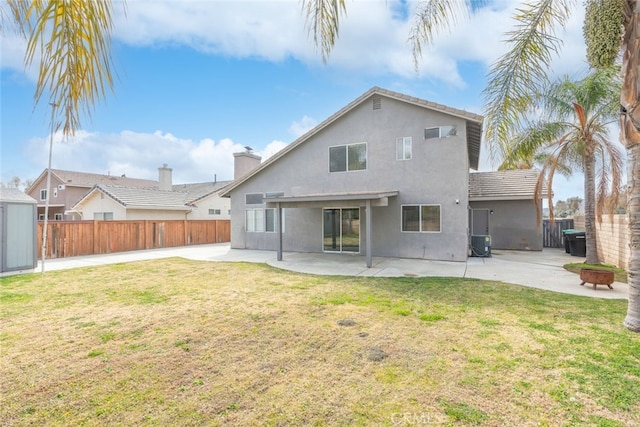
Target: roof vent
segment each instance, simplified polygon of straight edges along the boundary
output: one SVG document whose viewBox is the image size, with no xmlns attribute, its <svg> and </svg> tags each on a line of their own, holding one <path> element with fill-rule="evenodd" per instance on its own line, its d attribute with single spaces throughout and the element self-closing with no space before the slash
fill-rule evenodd
<svg viewBox="0 0 640 427">
<path fill-rule="evenodd" d="M 382 98 L 379 96 L 374 96 L 372 99 L 373 110 L 377 110 L 381 109 L 382 105 L 381 106 Z"/>
</svg>

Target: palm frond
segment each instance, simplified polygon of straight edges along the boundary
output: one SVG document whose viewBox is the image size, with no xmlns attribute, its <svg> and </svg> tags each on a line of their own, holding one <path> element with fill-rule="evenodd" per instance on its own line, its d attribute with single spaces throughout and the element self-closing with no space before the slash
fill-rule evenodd
<svg viewBox="0 0 640 427">
<path fill-rule="evenodd" d="M 483 92 L 485 99 L 485 138 L 489 145 L 490 156 L 494 161 L 501 148 L 509 143 L 509 137 L 519 125 L 523 115 L 539 94 L 541 89 L 547 81 L 547 71 L 553 54 L 557 52 L 562 43 L 561 39 L 555 35 L 555 29 L 563 27 L 569 16 L 571 7 L 576 0 L 538 0 L 518 9 L 515 18 L 517 22 L 515 29 L 507 34 L 510 47 L 509 51 L 495 62 L 489 75 L 489 83 Z"/>
<path fill-rule="evenodd" d="M 423 48 L 432 44 L 436 36 L 442 32 L 450 32 L 453 27 L 462 19 L 467 19 L 470 15 L 474 7 L 477 7 L 485 1 L 480 1 L 475 4 L 470 0 L 422 0 L 417 3 L 415 10 L 413 21 L 409 34 L 409 42 L 412 48 L 414 65 L 417 71 L 419 67 L 419 61 L 422 55 Z"/>
<path fill-rule="evenodd" d="M 346 7 L 345 0 L 302 0 L 302 8 L 306 15 L 306 25 L 308 33 L 313 35 L 313 39 L 316 46 L 320 49 L 323 62 L 326 62 L 339 36 L 340 22 L 342 15 L 346 15 Z"/>
<path fill-rule="evenodd" d="M 34 96 L 36 106 L 40 103 L 45 93 L 49 94 L 47 101 L 54 107 L 55 115 L 54 122 L 59 123 L 65 135 L 73 134 L 80 126 L 80 118 L 82 113 L 90 116 L 96 102 L 106 96 L 106 91 L 113 88 L 110 48 L 112 21 L 111 12 L 113 8 L 110 0 L 95 0 L 91 1 L 75 0 L 35 0 L 31 2 L 16 0 L 9 0 L 9 5 L 19 26 L 28 38 L 25 60 L 25 66 L 30 66 L 36 57 L 40 58 L 36 91 Z"/>
</svg>

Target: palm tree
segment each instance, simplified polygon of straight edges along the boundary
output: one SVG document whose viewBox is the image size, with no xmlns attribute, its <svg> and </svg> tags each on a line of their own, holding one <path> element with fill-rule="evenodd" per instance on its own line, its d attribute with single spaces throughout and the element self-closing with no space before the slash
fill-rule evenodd
<svg viewBox="0 0 640 427">
<path fill-rule="evenodd" d="M 47 178 L 47 191 L 49 191 L 53 135 L 58 129 L 62 129 L 63 136 L 73 135 L 80 127 L 80 118 L 83 113 L 90 115 L 96 102 L 105 96 L 107 89 L 112 90 L 113 82 L 111 67 L 110 45 L 112 22 L 111 14 L 113 7 L 110 0 L 87 1 L 83 0 L 8 0 L 8 5 L 15 22 L 27 40 L 27 49 L 25 59 L 25 67 L 29 68 L 37 59 L 39 72 L 34 98 L 36 107 L 44 98 L 51 107 L 51 129 Z M 49 198 L 47 194 L 42 243 L 41 266 L 44 274 L 45 253 L 47 237 Z"/>
<path fill-rule="evenodd" d="M 542 87 L 548 80 L 547 74 L 552 55 L 557 52 L 562 42 L 555 34 L 555 30 L 564 27 L 577 0 L 531 0 L 515 12 L 516 26 L 508 35 L 511 49 L 493 65 L 486 90 L 485 139 L 492 153 L 507 152 L 510 138 Z M 640 0 L 586 0 L 586 8 L 596 13 L 586 15 L 585 33 L 588 49 L 598 52 L 605 46 L 617 54 L 595 55 L 611 61 L 622 51 L 621 137 L 627 150 L 629 175 L 628 210 L 630 231 L 629 288 L 629 308 L 623 325 L 635 332 L 640 332 L 640 80 L 639 75 L 640 63 Z M 445 30 L 466 14 L 471 14 L 480 1 L 464 0 L 426 0 L 418 2 L 413 27 L 409 36 L 416 63 L 420 57 L 422 46 L 430 44 L 438 31 Z M 326 59 L 337 39 L 340 19 L 347 12 L 344 0 L 301 0 L 307 13 L 307 24 Z M 590 55 L 591 64 L 598 67 L 611 63 L 595 63 Z M 603 21 L 612 25 L 602 25 Z"/>
<path fill-rule="evenodd" d="M 600 222 L 602 211 L 613 212 L 619 198 L 623 169 L 622 155 L 616 144 L 609 140 L 607 127 L 618 119 L 620 83 L 612 69 L 601 69 L 594 72 L 582 80 L 574 82 L 567 76 L 561 81 L 551 84 L 543 91 L 539 102 L 531 106 L 542 110 L 542 117 L 534 121 L 527 121 L 523 129 L 512 141 L 503 165 L 513 164 L 521 160 L 538 160 L 541 165 L 541 173 L 536 188 L 535 200 L 539 200 L 546 185 L 551 218 L 553 218 L 552 185 L 556 170 L 565 175 L 577 169 L 584 172 L 586 242 L 587 246 L 587 264 L 599 264 L 596 245 L 595 228 L 596 217 Z"/>
</svg>

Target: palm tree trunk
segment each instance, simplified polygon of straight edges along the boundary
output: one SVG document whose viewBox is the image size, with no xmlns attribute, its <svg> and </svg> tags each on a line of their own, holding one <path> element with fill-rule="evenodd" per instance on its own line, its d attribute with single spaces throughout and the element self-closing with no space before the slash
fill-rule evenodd
<svg viewBox="0 0 640 427">
<path fill-rule="evenodd" d="M 630 239 L 630 250 L 628 280 L 629 291 L 628 300 L 628 311 L 624 321 L 625 327 L 634 332 L 640 332 L 640 78 L 640 0 L 633 0 L 628 3 L 632 14 L 626 26 L 623 42 L 623 83 L 621 95 L 621 104 L 624 112 L 621 116 L 621 135 L 628 154 L 628 181 L 629 185 L 628 202 L 628 215 Z"/>
<path fill-rule="evenodd" d="M 628 216 L 630 236 L 630 252 L 628 276 L 628 285 L 629 289 L 628 302 L 628 309 L 624 324 L 627 328 L 635 332 L 640 332 L 640 144 L 634 144 L 627 149 L 629 166 L 628 175 L 629 187 L 628 202 Z"/>
<path fill-rule="evenodd" d="M 597 251 L 596 232 L 596 221 L 595 180 L 595 156 L 591 147 L 588 147 L 585 155 L 584 174 L 585 206 L 586 264 L 600 264 Z"/>
</svg>

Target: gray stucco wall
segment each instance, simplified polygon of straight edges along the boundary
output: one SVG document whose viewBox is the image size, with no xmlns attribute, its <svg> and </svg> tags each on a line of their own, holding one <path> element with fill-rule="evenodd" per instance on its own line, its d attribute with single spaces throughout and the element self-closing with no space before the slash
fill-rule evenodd
<svg viewBox="0 0 640 427">
<path fill-rule="evenodd" d="M 476 201 L 470 202 L 471 209 L 486 209 L 493 210 L 493 214 L 489 216 L 489 234 L 491 235 L 492 249 L 525 250 L 534 250 L 539 251 L 543 249 L 542 234 L 542 227 L 538 226 L 538 222 L 535 205 L 533 200 L 516 200 L 512 201 Z"/>
<path fill-rule="evenodd" d="M 247 233 L 245 229 L 245 209 L 250 206 L 245 206 L 245 193 L 283 192 L 287 196 L 381 190 L 388 191 L 399 190 L 399 196 L 390 198 L 388 207 L 373 207 L 372 212 L 372 255 L 461 261 L 467 258 L 468 194 L 468 161 L 464 120 L 403 102 L 383 97 L 381 109 L 373 110 L 371 98 L 365 101 L 231 192 L 231 247 L 236 248 L 263 249 L 276 250 L 277 233 Z M 285 211 L 284 251 L 322 252 L 322 208 L 292 208 Z M 436 204 L 441 206 L 441 233 L 401 232 L 401 206 L 405 204 Z M 367 169 L 362 171 L 329 173 L 329 146 L 367 142 Z M 424 128 L 456 124 L 457 136 L 424 140 Z M 412 160 L 396 160 L 396 138 L 412 136 Z M 361 253 L 364 247 L 365 215 L 361 208 Z M 328 202 L 326 208 L 338 207 Z M 364 206 L 362 201 L 351 206 Z"/>
</svg>

